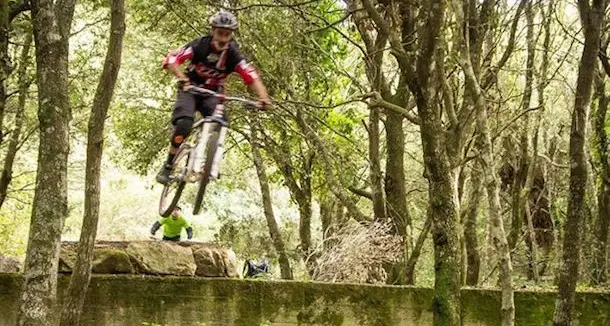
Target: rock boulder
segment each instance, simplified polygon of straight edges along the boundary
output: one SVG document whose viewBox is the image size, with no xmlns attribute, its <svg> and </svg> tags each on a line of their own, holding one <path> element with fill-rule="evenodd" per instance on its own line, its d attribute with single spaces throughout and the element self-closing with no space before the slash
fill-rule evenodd
<svg viewBox="0 0 610 326">
<path fill-rule="evenodd" d="M 220 277 L 239 278 L 236 257 L 234 251 L 216 244 L 192 242 L 146 241 L 135 241 L 131 242 L 121 241 L 116 242 L 106 241 L 100 241 L 95 244 L 92 272 L 102 274 L 125 274 L 173 275 L 186 276 Z M 59 268 L 61 272 L 70 273 L 74 267 L 76 260 L 78 242 L 63 242 L 61 247 Z"/>
<path fill-rule="evenodd" d="M 190 276 L 194 275 L 197 268 L 191 248 L 181 246 L 170 242 L 153 241 L 151 242 L 132 242 L 127 246 L 126 251 L 129 256 L 135 259 L 137 268 L 141 273 L 146 274 L 173 275 L 183 275 Z"/>
</svg>

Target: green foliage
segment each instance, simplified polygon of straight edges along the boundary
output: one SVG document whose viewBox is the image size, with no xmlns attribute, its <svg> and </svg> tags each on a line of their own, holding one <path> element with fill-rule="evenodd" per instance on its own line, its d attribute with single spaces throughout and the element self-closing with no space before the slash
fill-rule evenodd
<svg viewBox="0 0 610 326">
<path fill-rule="evenodd" d="M 112 152 L 114 161 L 139 173 L 145 175 L 160 152 L 167 148 L 169 136 L 171 131 L 168 125 L 168 112 L 164 112 L 152 111 L 146 108 L 128 107 L 125 105 L 120 105 L 114 108 L 119 112 L 112 121 L 115 133 L 121 145 L 118 149 Z"/>
<path fill-rule="evenodd" d="M 271 182 L 273 207 L 297 278 L 308 278 L 300 253 L 299 216 L 294 194 L 287 189 L 287 180 L 273 151 L 278 151 L 286 161 L 298 186 L 311 178 L 313 219 L 312 234 L 314 247 L 320 247 L 322 235 L 317 204 L 323 199 L 332 197 L 324 171 L 326 163 L 296 122 L 301 115 L 322 140 L 329 153 L 329 163 L 343 187 L 368 188 L 370 184 L 367 129 L 368 107 L 358 99 L 364 93 L 370 91 L 364 71 L 366 57 L 350 42 L 363 43 L 350 18 L 345 20 L 344 2 L 322 0 L 296 6 L 299 0 L 288 0 L 283 8 L 272 0 L 219 1 L 171 0 L 129 1 L 127 11 L 127 31 L 119 80 L 107 122 L 103 170 L 101 218 L 98 239 L 147 239 L 150 226 L 157 218 L 156 208 L 160 190 L 151 176 L 165 157 L 171 126 L 169 121 L 175 94 L 174 80 L 160 65 L 168 51 L 208 32 L 207 17 L 225 5 L 242 7 L 237 13 L 242 25 L 236 36 L 244 54 L 255 64 L 276 105 L 270 112 L 256 113 L 263 126 L 262 145 L 264 162 Z M 239 106 L 230 106 L 231 123 L 221 179 L 210 186 L 204 202 L 204 212 L 198 216 L 186 215 L 193 225 L 196 240 L 217 242 L 233 247 L 240 259 L 268 257 L 277 276 L 279 272 L 277 258 L 263 214 L 257 178 L 252 166 L 248 139 L 253 115 Z M 79 236 L 83 210 L 85 148 L 88 117 L 104 59 L 109 25 L 108 1 L 96 0 L 78 3 L 71 41 L 70 68 L 72 114 L 69 213 L 65 221 L 64 238 L 76 240 Z M 566 1 L 559 1 L 556 17 L 567 31 L 553 25 L 550 72 L 554 73 L 547 86 L 546 107 L 541 117 L 543 125 L 538 145 L 541 154 L 546 155 L 551 142 L 556 136 L 558 149 L 551 165 L 545 163 L 547 180 L 553 180 L 551 212 L 558 232 L 563 228 L 568 202 L 567 136 L 581 44 L 565 33 L 579 37 L 578 17 L 570 13 Z M 20 256 L 25 250 L 33 192 L 36 182 L 37 144 L 36 88 L 33 84 L 26 106 L 24 133 L 29 134 L 18 154 L 8 199 L 0 211 L 0 252 Z M 521 39 L 517 37 L 516 49 L 489 92 L 490 124 L 493 134 L 512 124 L 493 140 L 498 163 L 514 159 L 520 150 L 520 134 L 532 126 L 532 119 L 513 119 L 522 112 L 523 77 L 526 57 Z M 426 219 L 428 203 L 428 180 L 421 176 L 424 171 L 419 127 L 405 121 L 405 167 L 408 207 L 413 224 L 411 232 L 415 241 Z M 464 97 L 463 82 L 453 45 L 446 43 L 444 62 L 457 107 L 471 104 Z M 432 240 L 427 239 L 416 269 L 418 285 L 432 286 L 434 280 L 434 251 Z M 16 62 L 22 40 L 30 28 L 29 18 L 21 14 L 11 26 L 10 61 Z M 501 56 L 507 33 L 506 28 L 496 28 L 484 50 L 491 64 Z M 398 86 L 398 65 L 386 48 L 383 69 L 393 92 L 407 92 Z M 477 227 L 481 254 L 488 253 L 486 204 L 481 204 Z M 524 274 L 525 250 L 522 243 L 515 252 L 515 285 L 530 287 L 534 285 L 519 275 Z M 10 96 L 4 119 L 5 128 L 12 129 L 18 96 Z M 249 96 L 238 77 L 233 77 L 226 87 L 231 95 Z M 482 266 L 481 279 L 486 278 L 486 285 L 496 286 L 492 260 Z M 187 185 L 181 204 L 190 212 L 197 185 Z M 513 12 L 501 7 L 491 20 L 492 24 L 505 24 Z M 365 215 L 370 215 L 372 208 L 369 200 L 351 196 Z M 381 123 L 381 167 L 385 170 L 385 131 Z M 506 228 L 510 229 L 508 195 L 503 192 Z M 10 94 L 17 90 L 17 76 L 11 75 L 6 83 Z M 587 200 L 591 210 L 595 211 L 594 188 L 590 187 Z M 449 129 L 444 106 L 439 115 Z M 7 145 L 4 141 L 0 146 L 0 157 L 4 157 Z M 33 63 L 28 73 L 34 81 L 35 71 Z M 453 31 L 447 26 L 447 43 Z M 546 280 L 537 286 L 549 286 L 551 280 Z M 538 105 L 535 94 L 530 107 Z M 471 147 L 464 158 L 474 155 Z M 313 162 L 309 172 L 307 166 L 311 158 Z M 606 119 L 606 131 L 610 131 L 610 125 Z M 470 130 L 464 137 L 474 136 Z"/>
</svg>

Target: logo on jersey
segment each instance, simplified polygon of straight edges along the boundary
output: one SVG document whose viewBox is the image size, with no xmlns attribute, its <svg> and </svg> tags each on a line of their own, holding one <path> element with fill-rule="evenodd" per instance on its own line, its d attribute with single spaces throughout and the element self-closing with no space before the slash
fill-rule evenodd
<svg viewBox="0 0 610 326">
<path fill-rule="evenodd" d="M 195 71 L 197 74 L 205 79 L 214 79 L 218 81 L 222 81 L 227 78 L 228 74 L 221 72 L 216 69 L 207 67 L 203 64 L 198 64 L 196 65 L 190 65 L 189 68 L 190 71 Z"/>
<path fill-rule="evenodd" d="M 219 59 L 219 55 L 215 53 L 210 53 L 207 57 L 207 59 L 210 63 L 214 63 L 218 61 Z"/>
</svg>

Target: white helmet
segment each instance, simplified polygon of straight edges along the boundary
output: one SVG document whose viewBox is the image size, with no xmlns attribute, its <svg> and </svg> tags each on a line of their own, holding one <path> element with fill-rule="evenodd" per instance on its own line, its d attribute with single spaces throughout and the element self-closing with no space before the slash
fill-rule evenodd
<svg viewBox="0 0 610 326">
<path fill-rule="evenodd" d="M 210 17 L 209 22 L 212 27 L 217 28 L 223 28 L 233 30 L 237 30 L 238 26 L 237 18 L 232 13 L 221 11 Z"/>
</svg>

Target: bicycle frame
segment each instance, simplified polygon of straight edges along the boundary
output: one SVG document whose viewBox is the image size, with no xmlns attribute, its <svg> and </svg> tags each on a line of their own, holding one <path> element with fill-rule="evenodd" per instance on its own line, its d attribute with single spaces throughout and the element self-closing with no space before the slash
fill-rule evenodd
<svg viewBox="0 0 610 326">
<path fill-rule="evenodd" d="M 219 148 L 222 148 L 227 129 L 227 121 L 222 120 L 210 117 L 199 120 L 194 126 L 193 129 L 198 129 L 197 140 L 194 147 L 189 148 L 190 153 L 187 165 L 187 173 L 186 180 L 189 182 L 197 182 L 201 176 L 202 171 L 209 137 L 212 130 L 218 125 L 220 126 L 218 144 Z M 216 164 L 218 164 L 223 154 L 220 150 L 214 158 Z M 218 176 L 213 173 L 212 174 L 213 179 Z"/>
<path fill-rule="evenodd" d="M 189 145 L 189 160 L 188 158 L 186 173 L 182 175 L 185 181 L 190 182 L 195 182 L 200 180 L 207 149 L 208 138 L 215 127 L 219 127 L 219 136 L 218 143 L 219 151 L 216 152 L 212 166 L 215 167 L 211 172 L 211 178 L 214 179 L 218 177 L 218 167 L 223 155 L 223 145 L 227 130 L 228 123 L 224 118 L 225 107 L 222 101 L 237 101 L 245 103 L 248 105 L 257 107 L 258 103 L 238 97 L 228 97 L 223 94 L 217 93 L 203 88 L 195 87 L 191 87 L 190 91 L 199 95 L 217 96 L 221 101 L 216 106 L 211 116 L 206 117 L 196 122 L 191 129 L 198 130 L 197 139 L 194 148 Z"/>
<path fill-rule="evenodd" d="M 159 215 L 167 216 L 179 200 L 186 183 L 200 182 L 195 202 L 194 215 L 199 213 L 207 184 L 218 177 L 218 167 L 223 154 L 223 145 L 227 130 L 228 123 L 224 118 L 225 107 L 223 101 L 238 101 L 254 107 L 259 107 L 257 102 L 235 97 L 230 97 L 205 89 L 192 86 L 185 90 L 200 95 L 217 96 L 220 100 L 212 114 L 196 122 L 191 128 L 197 132 L 195 143 L 183 143 L 173 163 L 174 170 L 180 165 L 180 172 L 171 177 L 171 183 L 165 184 L 159 205 Z M 172 190 L 171 184 L 176 185 L 174 194 L 170 197 Z M 214 148 L 207 148 L 207 146 L 217 146 Z M 212 144 L 208 144 L 212 140 L 216 141 Z M 182 161 L 186 158 L 186 164 Z M 171 198 L 171 202 L 166 201 Z"/>
</svg>

